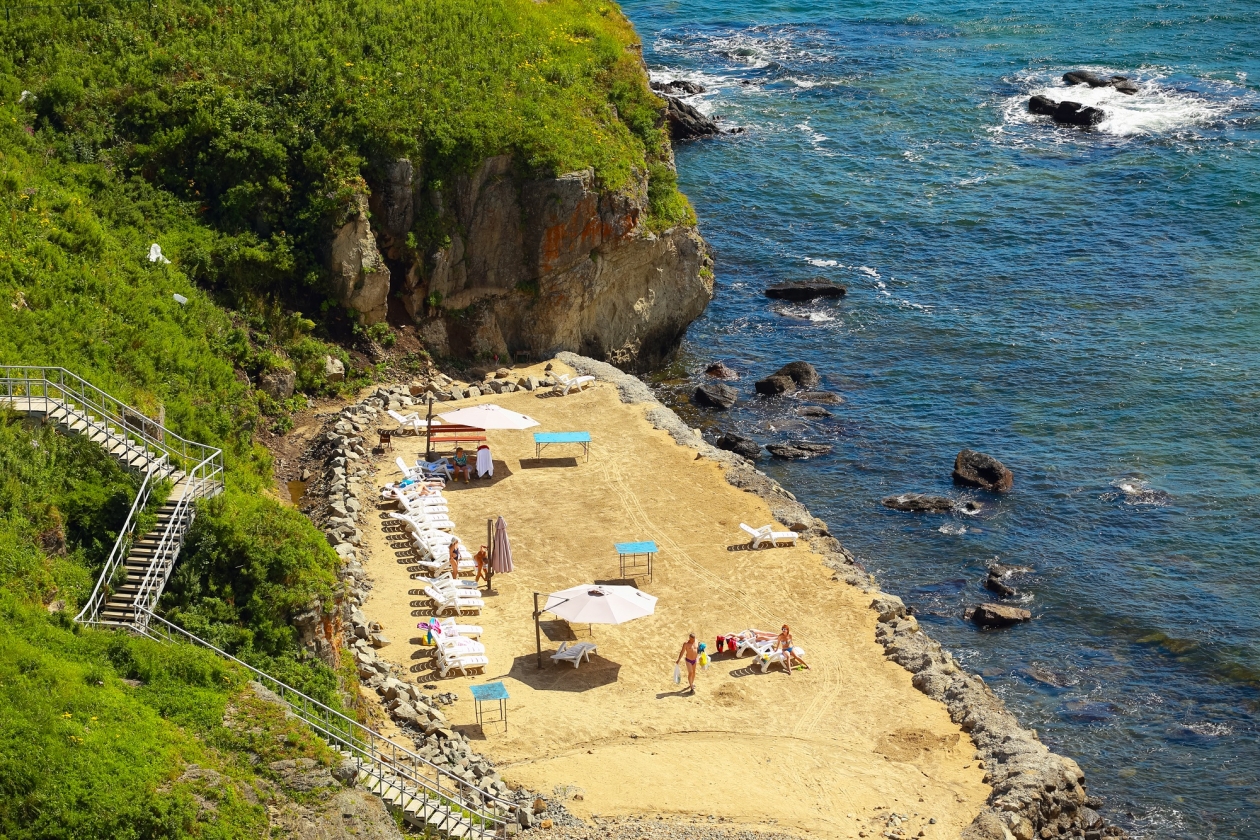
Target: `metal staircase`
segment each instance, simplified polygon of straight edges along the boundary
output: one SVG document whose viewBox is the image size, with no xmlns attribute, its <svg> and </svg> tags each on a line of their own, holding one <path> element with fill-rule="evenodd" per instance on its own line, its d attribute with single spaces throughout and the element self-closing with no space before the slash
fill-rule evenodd
<svg viewBox="0 0 1260 840">
<path fill-rule="evenodd" d="M 61 367 L 0 366 L 0 408 L 39 418 L 97 443 L 122 464 L 145 477 L 92 593 L 76 619 L 81 623 L 121 627 L 160 641 L 189 643 L 204 647 L 247 670 L 344 758 L 353 762 L 357 783 L 382 798 L 391 812 L 399 814 L 414 829 L 430 836 L 450 838 L 505 838 L 518 826 L 517 803 L 498 797 L 242 661 L 153 613 L 195 516 L 195 502 L 222 492 L 224 471 L 221 450 L 184 439 Z M 168 481 L 173 485 L 152 529 L 138 536 L 139 518 L 154 490 Z"/>
<path fill-rule="evenodd" d="M 124 626 L 138 625 L 142 629 L 165 586 L 195 514 L 195 501 L 222 492 L 224 470 L 221 450 L 183 438 L 72 373 L 60 367 L 0 366 L 0 407 L 56 424 L 67 432 L 83 435 L 118 460 L 125 467 L 143 474 L 145 478 L 93 591 L 77 618 L 80 622 Z M 174 483 L 168 499 L 159 512 L 157 527 L 137 539 L 138 520 L 153 491 L 164 480 Z"/>
</svg>

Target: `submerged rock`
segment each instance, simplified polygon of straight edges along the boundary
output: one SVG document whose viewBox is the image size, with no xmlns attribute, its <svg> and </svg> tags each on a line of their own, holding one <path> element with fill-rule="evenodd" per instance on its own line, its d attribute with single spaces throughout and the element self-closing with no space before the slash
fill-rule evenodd
<svg viewBox="0 0 1260 840">
<path fill-rule="evenodd" d="M 720 383 L 705 383 L 694 390 L 694 398 L 696 403 L 702 406 L 726 410 L 732 407 L 738 399 L 738 393 L 734 387 Z"/>
<path fill-rule="evenodd" d="M 797 398 L 803 401 L 832 405 L 839 405 L 844 403 L 844 398 L 836 394 L 823 391 L 806 391 L 796 394 Z"/>
<path fill-rule="evenodd" d="M 1027 109 L 1032 113 L 1050 116 L 1056 123 L 1086 127 L 1096 126 L 1105 120 L 1106 115 L 1103 110 L 1071 101 L 1056 102 L 1048 97 L 1038 95 L 1030 98 Z"/>
<path fill-rule="evenodd" d="M 828 444 L 820 444 L 801 441 L 796 441 L 783 444 L 767 444 L 766 449 L 775 457 L 794 460 L 803 460 L 831 453 L 834 448 Z"/>
<path fill-rule="evenodd" d="M 714 443 L 717 448 L 733 452 L 751 460 L 757 460 L 761 454 L 761 446 L 751 439 L 734 433 L 727 432 L 720 436 Z"/>
<path fill-rule="evenodd" d="M 818 278 L 813 280 L 793 281 L 779 283 L 766 288 L 763 293 L 769 298 L 793 301 L 805 301 L 821 298 L 838 298 L 844 296 L 847 292 L 846 288 L 823 278 Z"/>
<path fill-rule="evenodd" d="M 982 627 L 1006 627 L 1031 620 L 1031 613 L 1025 609 L 999 604 L 986 603 L 973 607 L 968 607 L 964 614 L 965 618 Z"/>
<path fill-rule="evenodd" d="M 791 378 L 786 376 L 772 375 L 756 382 L 754 386 L 756 392 L 763 395 L 770 396 L 781 394 L 789 390 L 794 389 L 795 383 Z"/>
<path fill-rule="evenodd" d="M 1136 94 L 1139 90 L 1137 84 L 1127 77 L 1120 75 L 1104 76 L 1088 71 L 1079 70 L 1066 72 L 1063 76 L 1064 82 L 1069 85 L 1085 84 L 1092 88 L 1105 87 L 1112 87 L 1121 92 L 1131 95 Z"/>
<path fill-rule="evenodd" d="M 1001 462 L 989 455 L 965 448 L 957 455 L 952 475 L 954 483 L 983 489 L 995 492 L 1008 492 L 1013 487 L 1013 474 Z"/>
<path fill-rule="evenodd" d="M 708 366 L 705 370 L 706 375 L 721 379 L 734 380 L 738 379 L 739 375 L 736 371 L 725 364 L 719 361 Z"/>
<path fill-rule="evenodd" d="M 771 376 L 782 376 L 790 378 L 797 388 L 804 389 L 814 388 L 821 382 L 821 378 L 814 366 L 806 362 L 796 360 L 785 365 Z"/>
<path fill-rule="evenodd" d="M 907 512 L 926 513 L 946 513 L 952 510 L 954 505 L 953 500 L 947 497 L 915 493 L 907 493 L 896 496 L 887 497 L 882 500 L 883 505 L 891 509 Z"/>
<path fill-rule="evenodd" d="M 1010 597 L 1016 594 L 1016 590 L 1003 582 L 1001 575 L 996 575 L 991 570 L 984 584 L 986 589 L 1002 597 Z"/>
<path fill-rule="evenodd" d="M 808 418 L 823 418 L 832 416 L 830 412 L 819 406 L 804 406 L 796 408 L 796 413 L 800 416 Z"/>
</svg>

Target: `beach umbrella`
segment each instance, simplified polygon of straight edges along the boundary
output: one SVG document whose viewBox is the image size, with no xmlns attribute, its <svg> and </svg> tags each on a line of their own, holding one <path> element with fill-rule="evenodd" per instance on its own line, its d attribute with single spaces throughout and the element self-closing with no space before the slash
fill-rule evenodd
<svg viewBox="0 0 1260 840">
<path fill-rule="evenodd" d="M 653 614 L 657 598 L 631 586 L 585 584 L 550 594 L 543 609 L 572 623 L 603 624 L 618 624 Z"/>
<path fill-rule="evenodd" d="M 487 521 L 489 551 L 490 551 L 486 582 L 487 592 L 492 592 L 492 580 L 495 573 L 509 573 L 514 570 L 507 530 L 506 522 L 503 517 L 499 515 L 497 522 Z"/>
<path fill-rule="evenodd" d="M 439 414 L 440 418 L 447 423 L 468 426 L 483 429 L 501 429 L 520 430 L 540 425 L 538 421 L 525 415 L 506 409 L 494 404 L 484 404 Z"/>
</svg>

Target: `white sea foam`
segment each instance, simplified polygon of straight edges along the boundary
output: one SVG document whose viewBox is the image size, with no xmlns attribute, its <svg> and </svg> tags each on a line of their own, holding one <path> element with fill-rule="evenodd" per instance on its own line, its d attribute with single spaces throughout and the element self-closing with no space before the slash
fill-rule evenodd
<svg viewBox="0 0 1260 840">
<path fill-rule="evenodd" d="M 837 267 L 842 265 L 837 260 L 831 259 L 820 259 L 806 258 L 805 261 L 809 264 L 818 267 Z"/>
<path fill-rule="evenodd" d="M 1096 67 L 1086 69 L 1103 76 L 1127 75 L 1139 86 L 1137 94 L 1125 94 L 1111 87 L 1092 88 L 1087 85 L 1067 85 L 1061 78 L 1063 71 L 1041 71 L 1022 74 L 1015 80 L 1022 91 L 1002 102 L 1003 126 L 1038 124 L 1051 124 L 1049 117 L 1031 114 L 1026 104 L 1031 96 L 1044 95 L 1055 101 L 1067 100 L 1103 110 L 1107 117 L 1095 128 L 1098 133 L 1120 137 L 1147 135 L 1167 135 L 1220 120 L 1243 101 L 1253 100 L 1254 96 L 1244 88 L 1225 82 L 1198 79 L 1193 86 L 1176 84 L 1164 73 L 1154 70 L 1130 71 Z"/>
<path fill-rule="evenodd" d="M 968 532 L 967 526 L 954 523 L 947 523 L 940 526 L 937 530 L 941 533 L 948 535 L 962 535 Z"/>
<path fill-rule="evenodd" d="M 1167 492 L 1150 486 L 1145 480 L 1134 477 L 1125 477 L 1111 481 L 1111 486 L 1117 489 L 1120 493 L 1105 493 L 1102 498 L 1109 501 L 1120 500 L 1129 505 L 1139 505 L 1155 507 L 1163 507 L 1170 503 L 1171 497 Z"/>
<path fill-rule="evenodd" d="M 875 269 L 864 265 L 857 266 L 857 270 L 870 277 L 879 279 L 880 275 Z"/>
<path fill-rule="evenodd" d="M 816 323 L 822 323 L 831 322 L 836 320 L 835 316 L 824 311 L 802 307 L 784 307 L 773 310 L 778 314 L 785 317 Z"/>
</svg>

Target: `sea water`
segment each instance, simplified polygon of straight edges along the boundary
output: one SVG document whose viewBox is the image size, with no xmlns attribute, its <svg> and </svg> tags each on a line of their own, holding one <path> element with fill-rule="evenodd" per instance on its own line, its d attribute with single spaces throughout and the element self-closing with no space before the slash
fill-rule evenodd
<svg viewBox="0 0 1260 840">
<path fill-rule="evenodd" d="M 986 681 L 1049 746 L 1080 761 L 1109 818 L 1145 838 L 1251 837 L 1260 831 L 1260 750 L 1256 718 L 1260 705 L 1260 473 L 1260 3 L 1246 2 L 1027 3 L 786 2 L 629 0 L 623 5 L 644 39 L 644 57 L 655 80 L 690 79 L 708 88 L 688 101 L 743 133 L 679 146 L 678 173 L 716 258 L 717 296 L 659 385 L 708 436 L 729 428 L 766 442 L 801 439 L 833 443 L 834 454 L 806 462 L 761 461 L 764 469 L 799 496 L 882 582 L 916 608 L 923 625 Z M 793 358 L 813 362 L 845 403 L 820 420 L 799 417 L 792 398 L 754 399 L 751 382 Z M 1001 632 L 981 632 L 961 619 L 965 606 L 996 598 L 981 587 L 993 560 L 1035 569 L 1014 582 L 1032 623 Z M 952 459 L 965 446 L 992 453 L 1014 470 L 1015 490 L 1003 498 L 950 486 Z M 722 359 L 741 373 L 741 403 L 722 415 L 686 403 L 707 362 Z M 978 515 L 911 515 L 882 508 L 880 498 L 909 491 L 954 494 L 984 503 Z M 1102 108 L 1107 119 L 1093 131 L 1057 126 L 1025 109 L 1036 93 Z M 771 282 L 818 276 L 849 289 L 840 302 L 784 304 L 761 295 Z M 1061 74 L 1076 69 L 1131 76 L 1139 93 L 1065 86 Z"/>
</svg>

